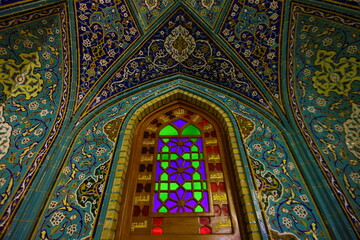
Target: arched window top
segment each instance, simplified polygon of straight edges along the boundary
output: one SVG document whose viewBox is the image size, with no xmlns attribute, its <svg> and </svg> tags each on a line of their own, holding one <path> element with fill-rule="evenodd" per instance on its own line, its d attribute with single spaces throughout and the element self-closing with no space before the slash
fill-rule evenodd
<svg viewBox="0 0 360 240">
<path fill-rule="evenodd" d="M 131 177 L 127 178 L 129 182 L 128 192 L 125 204 L 129 207 L 127 217 L 121 232 L 125 239 L 142 239 L 146 236 L 159 235 L 167 236 L 173 239 L 182 239 L 187 236 L 200 235 L 205 237 L 212 235 L 211 239 L 231 239 L 235 236 L 239 236 L 236 214 L 230 188 L 228 186 L 229 178 L 226 163 L 227 154 L 223 147 L 220 131 L 216 123 L 203 113 L 179 104 L 177 104 L 157 112 L 143 120 L 138 130 L 137 139 L 133 149 Z"/>
</svg>

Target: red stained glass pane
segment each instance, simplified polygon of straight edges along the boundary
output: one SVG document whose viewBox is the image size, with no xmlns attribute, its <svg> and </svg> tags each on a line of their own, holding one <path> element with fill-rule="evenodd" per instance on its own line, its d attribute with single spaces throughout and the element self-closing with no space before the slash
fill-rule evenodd
<svg viewBox="0 0 360 240">
<path fill-rule="evenodd" d="M 215 131 L 212 131 L 211 134 L 212 137 L 216 137 L 217 136 Z"/>
<path fill-rule="evenodd" d="M 216 166 L 217 171 L 222 171 L 222 167 L 221 163 L 216 163 L 215 168 Z"/>
<path fill-rule="evenodd" d="M 208 153 L 212 153 L 212 148 L 208 146 L 206 148 L 206 152 Z"/>
<path fill-rule="evenodd" d="M 139 172 L 144 172 L 145 170 L 146 169 L 144 164 L 140 164 L 139 167 Z"/>
<path fill-rule="evenodd" d="M 214 171 L 215 169 L 215 165 L 211 163 L 209 163 L 208 166 L 209 171 Z"/>
<path fill-rule="evenodd" d="M 134 206 L 133 212 L 133 216 L 137 217 L 138 216 L 140 215 L 141 209 L 140 211 L 140 206 Z"/>
<path fill-rule="evenodd" d="M 151 190 L 151 183 L 147 183 L 144 188 L 145 192 L 150 192 Z"/>
<path fill-rule="evenodd" d="M 142 215 L 144 216 L 148 216 L 149 214 L 149 206 L 144 206 L 142 209 Z"/>
<path fill-rule="evenodd" d="M 201 228 L 200 226 L 200 234 L 211 234 L 211 232 L 212 232 L 210 227 L 206 226 L 202 226 Z"/>
<path fill-rule="evenodd" d="M 210 217 L 199 217 L 199 223 L 202 225 L 206 225 L 210 223 Z"/>
<path fill-rule="evenodd" d="M 218 187 L 216 183 L 215 182 L 211 182 L 211 191 L 213 192 L 217 192 L 218 191 Z"/>
<path fill-rule="evenodd" d="M 146 168 L 148 172 L 152 172 L 153 166 L 153 164 L 148 164 Z"/>
<path fill-rule="evenodd" d="M 214 146 L 213 149 L 213 150 L 215 153 L 219 153 L 219 147 L 218 146 Z"/>
<path fill-rule="evenodd" d="M 225 183 L 224 182 L 220 182 L 218 185 L 219 190 L 222 192 L 226 191 L 225 190 Z"/>
<path fill-rule="evenodd" d="M 163 233 L 163 229 L 160 227 L 154 227 L 152 230 L 152 235 L 162 235 Z"/>
<path fill-rule="evenodd" d="M 163 223 L 163 218 L 153 218 L 153 224 L 157 226 L 164 224 Z"/>
<path fill-rule="evenodd" d="M 143 185 L 141 183 L 137 183 L 136 190 L 136 192 L 142 192 L 143 188 Z"/>
<path fill-rule="evenodd" d="M 223 204 L 221 208 L 223 213 L 223 215 L 228 216 L 229 214 L 229 209 L 228 204 Z"/>
<path fill-rule="evenodd" d="M 215 216 L 219 216 L 221 214 L 221 210 L 219 205 L 214 205 L 214 212 Z"/>
</svg>

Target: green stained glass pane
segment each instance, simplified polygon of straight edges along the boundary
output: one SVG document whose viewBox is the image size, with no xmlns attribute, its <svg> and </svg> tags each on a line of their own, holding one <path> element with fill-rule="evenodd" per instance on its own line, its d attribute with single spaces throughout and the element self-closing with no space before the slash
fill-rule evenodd
<svg viewBox="0 0 360 240">
<path fill-rule="evenodd" d="M 183 135 L 201 135 L 201 133 L 199 129 L 193 125 L 188 125 L 182 132 Z"/>
<path fill-rule="evenodd" d="M 187 182 L 183 184 L 183 187 L 187 190 L 191 190 L 192 188 L 191 183 L 189 182 Z"/>
<path fill-rule="evenodd" d="M 193 175 L 193 180 L 200 180 L 201 179 L 201 175 L 197 172 L 196 171 Z"/>
<path fill-rule="evenodd" d="M 178 131 L 172 126 L 170 125 L 168 125 L 162 129 L 159 134 L 160 136 L 165 135 L 178 135 Z"/>
<path fill-rule="evenodd" d="M 178 155 L 176 154 L 171 154 L 170 157 L 171 160 L 176 160 L 178 157 Z"/>
<path fill-rule="evenodd" d="M 194 189 L 197 190 L 201 190 L 201 182 L 196 182 L 192 183 L 194 184 Z"/>
<path fill-rule="evenodd" d="M 204 209 L 199 205 L 195 208 L 195 212 L 204 212 Z"/>
<path fill-rule="evenodd" d="M 170 183 L 170 190 L 176 190 L 179 186 L 177 183 Z"/>
<path fill-rule="evenodd" d="M 202 197 L 202 192 L 194 192 L 194 198 L 198 201 L 200 201 L 201 200 L 203 196 Z"/>
<path fill-rule="evenodd" d="M 196 142 L 197 140 L 197 138 L 191 138 L 189 139 L 193 142 Z"/>
<path fill-rule="evenodd" d="M 207 189 L 207 183 L 205 182 L 203 182 L 203 189 Z"/>
<path fill-rule="evenodd" d="M 170 139 L 168 138 L 164 138 L 161 140 L 165 143 L 169 142 Z"/>
<path fill-rule="evenodd" d="M 160 190 L 164 190 L 162 191 L 168 190 L 168 183 L 160 183 Z M 161 194 L 163 193 L 160 193 L 160 197 L 161 199 Z"/>
<path fill-rule="evenodd" d="M 200 162 L 198 161 L 194 161 L 193 160 L 192 165 L 194 168 L 198 168 L 200 166 Z"/>
<path fill-rule="evenodd" d="M 191 159 L 190 156 L 190 154 L 188 153 L 186 153 L 182 155 L 182 158 L 187 160 Z"/>
<path fill-rule="evenodd" d="M 155 183 L 155 190 L 158 191 L 159 187 L 159 183 Z"/>
<path fill-rule="evenodd" d="M 192 158 L 193 159 L 199 159 L 199 154 L 197 153 L 193 153 L 191 154 Z"/>
<path fill-rule="evenodd" d="M 169 152 L 169 147 L 167 146 L 163 146 L 161 150 L 163 152 Z"/>
<path fill-rule="evenodd" d="M 200 153 L 200 159 L 204 159 L 204 154 L 202 153 Z"/>
<path fill-rule="evenodd" d="M 167 169 L 169 165 L 169 162 L 161 162 L 161 166 L 163 169 Z"/>
<path fill-rule="evenodd" d="M 162 154 L 162 155 L 161 159 L 164 160 L 168 160 L 169 159 L 169 155 L 167 154 Z"/>
<path fill-rule="evenodd" d="M 160 160 L 161 158 L 161 154 L 157 154 L 157 160 Z"/>
<path fill-rule="evenodd" d="M 168 193 L 160 193 L 160 196 L 159 197 L 162 202 L 166 201 L 168 198 Z"/>
<path fill-rule="evenodd" d="M 161 181 L 168 181 L 168 178 L 169 180 L 168 174 L 164 173 L 161 175 Z"/>
<path fill-rule="evenodd" d="M 159 212 L 164 213 L 168 212 L 167 208 L 164 206 L 162 206 L 159 210 Z"/>
<path fill-rule="evenodd" d="M 198 151 L 198 147 L 194 145 L 194 146 L 191 147 L 191 151 L 195 152 Z"/>
</svg>

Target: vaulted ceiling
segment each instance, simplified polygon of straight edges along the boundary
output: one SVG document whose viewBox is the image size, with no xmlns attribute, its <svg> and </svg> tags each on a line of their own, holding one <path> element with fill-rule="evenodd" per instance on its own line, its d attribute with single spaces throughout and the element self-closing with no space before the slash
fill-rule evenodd
<svg viewBox="0 0 360 240">
<path fill-rule="evenodd" d="M 268 116 L 273 116 L 283 127 L 291 125 L 294 129 L 293 136 L 301 133 L 331 188 L 355 231 L 360 236 L 359 221 L 359 138 L 357 129 L 359 125 L 360 57 L 360 21 L 358 16 L 360 2 L 356 0 L 291 1 L 286 0 L 111 0 L 0 0 L 0 124 L 6 127 L 3 146 L 0 150 L 1 170 L 8 169 L 0 180 L 4 178 L 1 213 L 3 218 L 0 229 L 8 225 L 19 202 L 23 197 L 39 167 L 59 132 L 65 133 L 66 127 L 73 128 L 83 119 L 137 92 L 151 91 L 158 85 L 181 79 L 181 84 L 194 84 L 224 93 L 224 98 L 231 96 Z M 34 131 L 33 138 L 27 137 Z"/>
</svg>

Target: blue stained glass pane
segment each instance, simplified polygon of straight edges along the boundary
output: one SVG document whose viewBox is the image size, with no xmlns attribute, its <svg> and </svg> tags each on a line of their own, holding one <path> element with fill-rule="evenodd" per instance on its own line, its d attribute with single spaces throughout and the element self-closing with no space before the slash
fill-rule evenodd
<svg viewBox="0 0 360 240">
<path fill-rule="evenodd" d="M 182 128 L 187 122 L 181 119 L 179 119 L 173 122 L 173 124 L 175 124 L 178 128 Z"/>
</svg>

